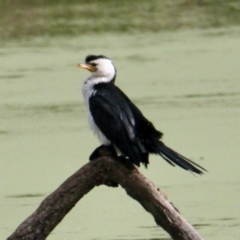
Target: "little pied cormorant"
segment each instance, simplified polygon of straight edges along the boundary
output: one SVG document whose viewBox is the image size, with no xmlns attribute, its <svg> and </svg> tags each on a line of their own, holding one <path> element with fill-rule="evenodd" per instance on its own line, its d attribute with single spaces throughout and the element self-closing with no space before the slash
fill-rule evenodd
<svg viewBox="0 0 240 240">
<path fill-rule="evenodd" d="M 159 131 L 155 129 L 154 125 L 144 117 L 142 113 L 126 95 L 115 85 L 116 73 L 116 69 L 111 60 L 103 55 L 88 55 L 85 60 L 85 64 L 79 64 L 78 67 L 89 70 L 92 74 L 83 82 L 82 91 L 88 112 L 88 116 L 90 127 L 104 146 L 112 145 L 121 152 L 121 154 L 128 158 L 130 162 L 138 166 L 142 163 L 147 167 L 149 163 L 149 153 L 158 154 L 170 164 L 173 166 L 177 165 L 186 170 L 199 174 L 203 174 L 202 170 L 206 171 L 204 168 L 176 152 L 167 146 L 160 140 L 163 134 Z"/>
</svg>

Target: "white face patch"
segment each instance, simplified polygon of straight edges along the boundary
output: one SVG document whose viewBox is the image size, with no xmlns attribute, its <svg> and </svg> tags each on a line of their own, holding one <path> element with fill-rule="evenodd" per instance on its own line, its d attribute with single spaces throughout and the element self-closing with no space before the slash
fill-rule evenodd
<svg viewBox="0 0 240 240">
<path fill-rule="evenodd" d="M 91 72 L 93 76 L 101 78 L 101 77 L 105 78 L 106 82 L 110 82 L 114 77 L 116 74 L 116 70 L 111 60 L 106 58 L 99 58 L 101 59 L 97 59 L 90 62 L 96 64 L 97 71 L 93 72 Z"/>
</svg>

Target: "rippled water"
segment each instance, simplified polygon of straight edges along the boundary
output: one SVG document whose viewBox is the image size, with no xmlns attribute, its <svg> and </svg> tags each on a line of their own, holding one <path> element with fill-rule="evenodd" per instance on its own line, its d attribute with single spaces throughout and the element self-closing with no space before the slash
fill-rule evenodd
<svg viewBox="0 0 240 240">
<path fill-rule="evenodd" d="M 219 35 L 217 31 L 185 31 L 172 33 L 123 35 L 94 35 L 81 38 L 56 38 L 47 43 L 40 39 L 35 42 L 23 42 L 0 49 L 0 162 L 0 235 L 2 239 L 8 237 L 24 219 L 35 210 L 41 201 L 82 165 L 86 163 L 89 155 L 98 143 L 88 128 L 86 116 L 80 89 L 82 81 L 87 77 L 88 73 L 75 67 L 90 53 L 107 55 L 112 58 L 118 70 L 117 83 L 141 109 L 157 128 L 165 133 L 164 140 L 170 146 L 207 168 L 210 172 L 201 177 L 196 177 L 178 168 L 173 168 L 157 156 L 152 156 L 149 169 L 140 168 L 142 172 L 167 194 L 169 198 L 177 207 L 185 218 L 195 226 L 204 238 L 213 240 L 240 239 L 240 186 L 239 175 L 240 163 L 239 159 L 240 105 L 240 30 L 236 29 Z M 49 239 L 138 239 L 169 239 L 168 235 L 156 225 L 151 216 L 143 210 L 140 205 L 128 197 L 121 188 L 112 189 L 102 186 L 95 189 L 82 199 L 51 234 Z"/>
</svg>

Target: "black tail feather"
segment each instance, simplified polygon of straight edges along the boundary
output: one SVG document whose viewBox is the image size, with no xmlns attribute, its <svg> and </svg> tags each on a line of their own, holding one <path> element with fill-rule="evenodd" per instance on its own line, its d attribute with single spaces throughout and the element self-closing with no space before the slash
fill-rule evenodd
<svg viewBox="0 0 240 240">
<path fill-rule="evenodd" d="M 159 154 L 165 160 L 170 164 L 173 166 L 175 166 L 175 164 L 186 170 L 199 174 L 203 174 L 203 171 L 207 171 L 206 169 L 189 159 L 183 156 L 165 145 L 163 142 L 159 141 L 155 141 L 155 144 L 152 144 L 153 150 L 154 148 L 154 153 Z"/>
</svg>

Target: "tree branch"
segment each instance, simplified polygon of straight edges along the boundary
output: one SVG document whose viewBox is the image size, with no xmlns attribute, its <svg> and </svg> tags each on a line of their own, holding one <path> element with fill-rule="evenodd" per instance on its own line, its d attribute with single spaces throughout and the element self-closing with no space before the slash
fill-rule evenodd
<svg viewBox="0 0 240 240">
<path fill-rule="evenodd" d="M 82 197 L 95 187 L 104 184 L 110 186 L 117 186 L 117 182 L 126 190 L 127 194 L 140 203 L 154 218 L 157 224 L 163 228 L 175 240 L 203 240 L 193 227 L 184 219 L 167 199 L 161 191 L 155 187 L 153 183 L 146 178 L 139 172 L 138 168 L 132 165 L 124 164 L 120 159 L 107 154 L 106 155 L 86 164 L 70 177 L 57 189 L 51 194 L 45 198 L 35 212 L 26 219 L 7 240 L 42 240 L 46 238 L 57 225 Z"/>
</svg>

